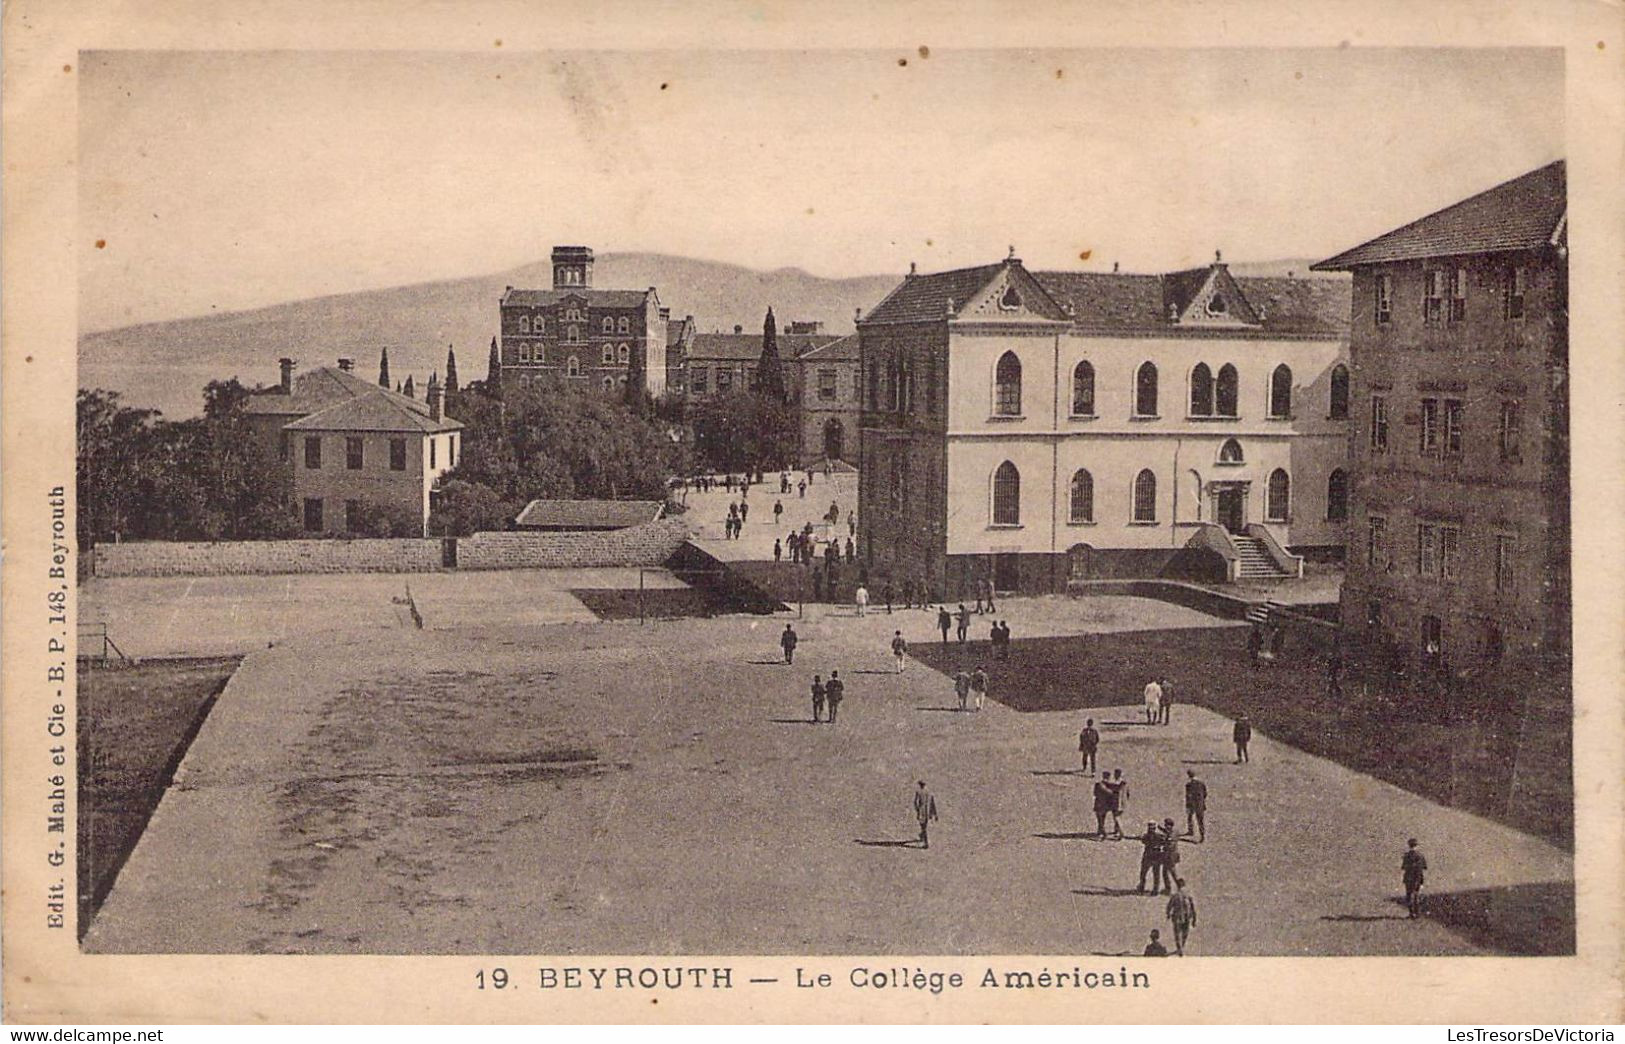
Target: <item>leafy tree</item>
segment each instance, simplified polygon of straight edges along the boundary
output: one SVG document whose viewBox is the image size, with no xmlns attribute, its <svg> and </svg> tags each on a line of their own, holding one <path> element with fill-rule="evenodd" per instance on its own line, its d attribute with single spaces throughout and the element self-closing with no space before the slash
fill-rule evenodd
<svg viewBox="0 0 1625 1044">
<path fill-rule="evenodd" d="M 461 537 L 484 531 L 503 530 L 523 507 L 504 500 L 490 487 L 480 483 L 449 479 L 441 483 L 436 507 L 429 520 L 430 535 Z"/>
<path fill-rule="evenodd" d="M 698 404 L 691 417 L 695 450 L 710 468 L 725 471 L 741 471 L 754 468 L 777 469 L 794 460 L 799 434 L 795 410 L 788 404 L 751 391 L 736 390 L 727 394 L 714 396 Z"/>
</svg>

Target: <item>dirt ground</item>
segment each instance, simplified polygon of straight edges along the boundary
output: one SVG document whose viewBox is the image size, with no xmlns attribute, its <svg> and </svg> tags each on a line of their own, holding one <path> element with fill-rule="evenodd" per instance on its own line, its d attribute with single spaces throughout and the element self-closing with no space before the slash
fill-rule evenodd
<svg viewBox="0 0 1625 1044">
<path fill-rule="evenodd" d="M 919 646 L 934 638 L 926 613 L 867 618 L 814 610 L 805 618 L 741 618 L 563 627 L 474 622 L 446 631 L 392 629 L 294 638 L 249 656 L 218 702 L 84 943 L 93 952 L 539 953 L 1138 953 L 1163 904 L 1134 892 L 1140 846 L 1091 838 L 1090 781 L 1077 773 L 1076 739 L 1085 711 L 1024 711 L 1015 685 L 978 715 L 957 713 L 947 678 L 914 659 L 896 675 L 884 642 L 898 628 Z M 1181 816 L 1185 770 L 1199 771 L 1212 791 L 1206 844 L 1182 844 L 1182 867 L 1202 912 L 1192 943 L 1196 954 L 1469 954 L 1573 946 L 1560 912 L 1572 890 L 1572 858 L 1550 844 L 1291 748 L 1261 727 L 1249 766 L 1231 765 L 1228 718 L 1189 704 L 1167 728 L 1137 726 L 1134 707 L 1094 707 L 1106 732 L 1101 767 L 1123 768 L 1132 785 L 1128 821 Z M 1018 636 L 1063 630 L 1169 628 L 1177 607 L 1105 599 L 1013 601 L 1005 612 Z M 1399 854 L 1408 835 L 1421 838 L 1432 865 L 1430 917 L 1409 923 L 1396 903 Z M 849 684 L 838 724 L 811 724 L 808 682 L 837 668 Z M 925 779 L 941 810 L 929 850 L 916 847 L 910 795 Z M 788 621 L 801 636 L 794 667 L 783 664 L 776 637 Z M 1102 639 L 1099 656 L 1133 664 L 1145 651 Z"/>
</svg>

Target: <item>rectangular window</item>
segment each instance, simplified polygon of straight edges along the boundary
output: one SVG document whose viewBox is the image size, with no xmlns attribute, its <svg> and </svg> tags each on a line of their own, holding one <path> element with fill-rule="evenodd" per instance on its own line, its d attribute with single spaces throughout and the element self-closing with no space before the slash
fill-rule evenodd
<svg viewBox="0 0 1625 1044">
<path fill-rule="evenodd" d="M 836 370 L 830 369 L 820 369 L 817 374 L 818 382 L 818 396 L 821 401 L 835 401 L 838 397 L 838 374 Z"/>
<path fill-rule="evenodd" d="M 1460 322 L 1465 320 L 1468 277 L 1468 270 L 1463 267 L 1458 267 L 1455 271 L 1452 283 L 1449 313 L 1450 322 Z"/>
<path fill-rule="evenodd" d="M 1438 323 L 1442 317 L 1445 279 L 1445 272 L 1441 268 L 1424 271 L 1424 292 L 1423 303 L 1424 321 L 1428 323 Z"/>
<path fill-rule="evenodd" d="M 1515 588 L 1515 567 L 1517 540 L 1515 536 L 1502 534 L 1495 537 L 1494 556 L 1494 582 L 1496 591 L 1504 593 L 1512 592 Z"/>
<path fill-rule="evenodd" d="M 853 401 L 861 403 L 863 396 L 863 376 L 861 370 L 856 370 L 852 373 L 854 378 L 853 385 L 853 393 L 852 397 Z"/>
<path fill-rule="evenodd" d="M 1439 447 L 1439 400 L 1432 398 L 1422 398 L 1420 405 L 1419 436 L 1419 452 L 1424 455 L 1437 455 Z"/>
<path fill-rule="evenodd" d="M 305 498 L 303 504 L 304 528 L 308 531 L 321 531 L 323 527 L 323 501 L 319 498 Z"/>
<path fill-rule="evenodd" d="M 429 458 L 429 466 L 432 470 L 437 467 L 437 447 L 438 439 L 432 436 L 428 438 Z"/>
<path fill-rule="evenodd" d="M 1445 580 L 1455 580 L 1458 575 L 1460 544 L 1460 528 L 1447 526 L 1439 529 L 1439 561 L 1441 578 Z"/>
<path fill-rule="evenodd" d="M 1438 556 L 1439 528 L 1434 524 L 1420 523 L 1417 528 L 1416 573 L 1420 577 L 1432 578 L 1438 574 Z"/>
<path fill-rule="evenodd" d="M 304 440 L 304 451 L 305 465 L 307 469 L 321 469 L 321 440 L 319 436 L 307 436 Z"/>
<path fill-rule="evenodd" d="M 457 465 L 460 441 L 458 434 L 453 434 L 448 437 L 448 466 L 453 467 Z"/>
<path fill-rule="evenodd" d="M 716 388 L 719 393 L 731 391 L 733 384 L 733 370 L 728 367 L 719 367 L 716 376 Z"/>
<path fill-rule="evenodd" d="M 405 471 L 407 466 L 407 447 L 405 438 L 391 438 L 390 443 L 390 469 L 396 471 Z"/>
<path fill-rule="evenodd" d="M 1444 400 L 1444 433 L 1443 448 L 1445 457 L 1460 458 L 1463 453 L 1463 436 L 1465 405 L 1462 400 Z"/>
<path fill-rule="evenodd" d="M 284 462 L 289 460 L 291 455 L 291 443 L 292 437 L 289 433 L 283 432 L 280 437 L 279 446 L 279 459 Z"/>
<path fill-rule="evenodd" d="M 1506 296 L 1506 319 L 1521 319 L 1525 313 L 1525 302 L 1527 270 L 1520 266 L 1513 266 L 1508 270 L 1505 290 Z"/>
<path fill-rule="evenodd" d="M 1386 272 L 1377 275 L 1375 285 L 1375 321 L 1379 324 L 1385 324 L 1390 322 L 1392 317 L 1392 276 Z"/>
<path fill-rule="evenodd" d="M 345 517 L 345 528 L 347 532 L 355 532 L 361 524 L 361 502 L 353 499 L 348 499 L 344 501 Z"/>
<path fill-rule="evenodd" d="M 1387 561 L 1386 542 L 1386 518 L 1379 516 L 1368 516 L 1367 566 L 1375 569 L 1384 567 Z"/>
<path fill-rule="evenodd" d="M 1506 401 L 1501 404 L 1498 429 L 1498 445 L 1499 457 L 1502 462 L 1517 462 L 1521 460 L 1521 404 L 1516 401 Z"/>
<path fill-rule="evenodd" d="M 758 386 L 756 365 L 746 364 L 743 368 L 743 387 L 749 390 L 756 390 Z"/>
<path fill-rule="evenodd" d="M 1373 453 L 1386 453 L 1388 449 L 1388 413 L 1385 396 L 1373 395 L 1371 399 L 1371 414 L 1370 447 Z"/>
<path fill-rule="evenodd" d="M 360 437 L 346 437 L 346 469 L 351 470 L 361 470 L 364 465 L 364 439 Z"/>
<path fill-rule="evenodd" d="M 702 394 L 708 392 L 709 382 L 709 371 L 707 367 L 695 367 L 691 375 L 690 382 L 691 391 L 697 394 Z"/>
</svg>

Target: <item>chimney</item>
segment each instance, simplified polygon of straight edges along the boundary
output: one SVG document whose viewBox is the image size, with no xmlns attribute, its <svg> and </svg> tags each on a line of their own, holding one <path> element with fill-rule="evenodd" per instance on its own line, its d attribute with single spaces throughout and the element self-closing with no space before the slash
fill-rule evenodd
<svg viewBox="0 0 1625 1044">
<path fill-rule="evenodd" d="M 427 390 L 427 399 L 430 411 L 429 415 L 431 420 L 439 421 L 442 416 L 442 390 L 433 376 Z"/>
<path fill-rule="evenodd" d="M 337 360 L 339 369 L 344 372 L 352 372 L 354 364 L 353 358 L 341 357 Z"/>
<path fill-rule="evenodd" d="M 743 329 L 741 324 L 735 324 L 733 330 L 735 335 L 742 334 Z"/>
<path fill-rule="evenodd" d="M 293 372 L 295 361 L 290 358 L 284 357 L 279 359 L 281 391 L 285 394 L 291 393 Z"/>
<path fill-rule="evenodd" d="M 911 277 L 917 275 L 917 267 L 915 262 L 911 261 L 908 275 Z"/>
<path fill-rule="evenodd" d="M 1117 275 L 1120 271 L 1120 266 L 1118 262 L 1114 260 L 1112 267 L 1112 273 Z"/>
</svg>

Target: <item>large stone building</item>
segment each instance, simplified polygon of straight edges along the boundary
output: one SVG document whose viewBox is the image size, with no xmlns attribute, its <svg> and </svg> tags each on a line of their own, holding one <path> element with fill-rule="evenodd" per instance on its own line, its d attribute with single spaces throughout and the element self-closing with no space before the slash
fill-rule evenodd
<svg viewBox="0 0 1625 1044">
<path fill-rule="evenodd" d="M 860 515 L 863 555 L 876 575 L 921 577 L 942 597 L 958 598 L 987 577 L 1001 590 L 1031 592 L 1062 590 L 1069 579 L 1178 573 L 1215 579 L 1298 574 L 1303 554 L 1336 556 L 1342 548 L 1347 482 L 1348 371 L 1345 365 L 1348 282 L 1329 278 L 1234 278 L 1223 263 L 1166 275 L 1028 271 L 1013 254 L 1002 263 L 908 278 L 858 322 L 864 393 L 862 413 Z"/>
<path fill-rule="evenodd" d="M 1355 655 L 1374 657 L 1417 680 L 1452 683 L 1469 676 L 1481 697 L 1498 683 L 1515 690 L 1537 678 L 1566 679 L 1571 646 L 1566 218 L 1566 168 L 1560 160 L 1321 262 L 1317 268 L 1352 272 L 1353 466 L 1350 551 L 1342 598 L 1343 623 Z"/>
<path fill-rule="evenodd" d="M 419 534 L 425 533 L 436 483 L 460 459 L 462 423 L 443 415 L 439 383 L 432 378 L 425 403 L 356 376 L 351 360 L 294 375 L 294 360 L 282 359 L 280 384 L 251 394 L 243 408 L 251 429 L 277 463 L 290 508 L 306 532 L 340 534 L 355 531 L 366 507 L 387 509 L 398 517 L 415 520 Z"/>
<path fill-rule="evenodd" d="M 623 392 L 629 384 L 657 397 L 666 389 L 669 310 L 661 306 L 656 289 L 636 290 L 595 289 L 592 285 L 593 251 L 584 246 L 558 246 L 552 250 L 553 286 L 549 291 L 508 287 L 500 302 L 499 356 L 502 382 L 524 384 L 544 373 L 611 392 Z"/>
<path fill-rule="evenodd" d="M 764 332 L 745 332 L 742 326 L 736 325 L 731 333 L 696 333 L 686 354 L 685 397 L 690 404 L 734 391 L 754 389 L 764 344 Z M 794 381 L 795 360 L 805 353 L 838 340 L 836 336 L 817 333 L 787 333 L 777 334 L 777 347 L 788 381 Z"/>
<path fill-rule="evenodd" d="M 852 334 L 804 351 L 789 364 L 793 371 L 793 395 L 798 407 L 800 426 L 800 465 L 806 467 L 826 461 L 856 464 L 858 457 L 858 437 L 861 424 L 862 390 L 859 336 Z"/>
</svg>

